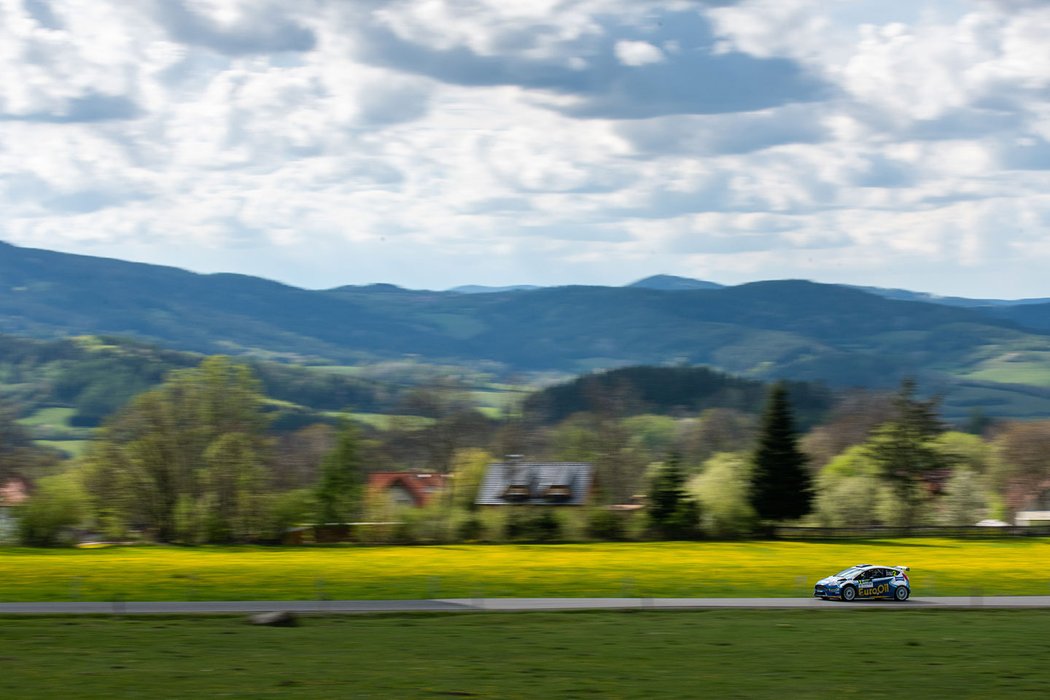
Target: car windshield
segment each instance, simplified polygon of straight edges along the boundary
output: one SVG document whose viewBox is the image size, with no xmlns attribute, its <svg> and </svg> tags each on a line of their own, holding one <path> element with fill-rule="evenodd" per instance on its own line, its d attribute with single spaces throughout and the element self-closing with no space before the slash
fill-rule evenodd
<svg viewBox="0 0 1050 700">
<path fill-rule="evenodd" d="M 847 577 L 859 572 L 863 570 L 864 567 L 856 567 L 854 566 L 840 572 L 835 575 L 837 577 Z"/>
</svg>

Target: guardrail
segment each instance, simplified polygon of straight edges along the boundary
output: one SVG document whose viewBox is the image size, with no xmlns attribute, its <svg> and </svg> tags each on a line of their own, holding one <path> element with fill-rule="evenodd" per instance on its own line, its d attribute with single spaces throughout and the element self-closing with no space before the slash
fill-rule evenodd
<svg viewBox="0 0 1050 700">
<path fill-rule="evenodd" d="M 798 527 L 785 526 L 774 527 L 771 533 L 774 539 L 873 539 L 925 537 L 976 538 L 1031 537 L 1050 537 L 1050 524 L 1037 526 L 1002 526 L 996 527 L 974 526 L 918 526 L 908 527 L 882 526 L 862 528 Z"/>
</svg>

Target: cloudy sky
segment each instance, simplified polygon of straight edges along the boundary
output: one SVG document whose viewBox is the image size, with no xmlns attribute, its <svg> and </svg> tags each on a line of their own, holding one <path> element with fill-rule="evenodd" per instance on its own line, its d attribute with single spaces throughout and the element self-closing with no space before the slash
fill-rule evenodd
<svg viewBox="0 0 1050 700">
<path fill-rule="evenodd" d="M 14 244 L 180 266 L 204 272 L 235 270 L 310 288 L 379 282 L 438 289 L 463 284 L 621 284 L 660 272 L 730 283 L 786 278 L 879 285 L 966 296 L 1050 297 L 1050 0 L 0 0 L 0 238 Z"/>
</svg>

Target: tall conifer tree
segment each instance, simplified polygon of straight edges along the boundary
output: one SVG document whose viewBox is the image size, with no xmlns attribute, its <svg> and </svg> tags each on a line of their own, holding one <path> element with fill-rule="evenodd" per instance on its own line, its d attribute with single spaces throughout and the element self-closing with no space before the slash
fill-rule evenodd
<svg viewBox="0 0 1050 700">
<path fill-rule="evenodd" d="M 777 382 L 770 390 L 763 417 L 758 444 L 753 456 L 751 504 L 760 519 L 770 521 L 793 519 L 804 516 L 810 511 L 812 499 L 811 479 L 806 467 L 806 457 L 798 448 L 793 416 L 785 384 Z"/>
<path fill-rule="evenodd" d="M 655 534 L 664 539 L 687 539 L 696 537 L 699 531 L 700 511 L 699 505 L 688 493 L 685 488 L 686 476 L 681 466 L 680 456 L 676 453 L 672 453 L 660 468 L 650 484 L 648 514 L 651 527 Z"/>
</svg>

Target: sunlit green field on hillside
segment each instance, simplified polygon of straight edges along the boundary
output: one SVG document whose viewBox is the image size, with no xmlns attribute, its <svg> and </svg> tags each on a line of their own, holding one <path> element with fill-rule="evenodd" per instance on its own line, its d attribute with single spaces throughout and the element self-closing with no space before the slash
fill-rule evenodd
<svg viewBox="0 0 1050 700">
<path fill-rule="evenodd" d="M 974 379 L 1011 384 L 1025 384 L 1044 387 L 1050 386 L 1050 352 L 1032 349 L 997 355 L 982 362 L 964 376 Z"/>
<path fill-rule="evenodd" d="M 915 595 L 994 595 L 1050 594 L 1050 539 L 1011 539 L 980 541 L 933 539 L 906 539 L 844 543 L 776 542 L 649 543 L 538 545 L 477 545 L 417 547 L 219 548 L 130 547 L 76 550 L 0 549 L 0 601 L 131 600 L 402 599 L 457 597 L 552 597 L 575 596 L 630 597 L 809 596 L 814 580 L 860 562 L 911 566 Z"/>
<path fill-rule="evenodd" d="M 129 618 L 0 618 L 0 697 L 15 698 L 385 698 L 477 697 L 482 698 L 809 698 L 870 697 L 873 693 L 910 698 L 976 698 L 1045 697 L 1050 681 L 1049 611 L 886 611 L 886 606 L 870 606 L 867 610 L 541 613 L 310 617 L 298 628 L 251 627 L 237 617 Z"/>
<path fill-rule="evenodd" d="M 31 415 L 20 419 L 16 422 L 26 426 L 41 427 L 68 427 L 70 418 L 74 415 L 76 409 L 65 407 L 48 407 L 36 411 Z"/>
</svg>

